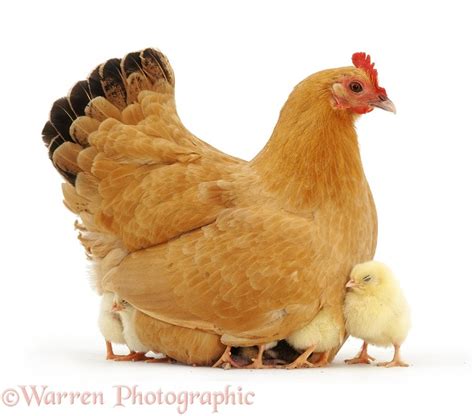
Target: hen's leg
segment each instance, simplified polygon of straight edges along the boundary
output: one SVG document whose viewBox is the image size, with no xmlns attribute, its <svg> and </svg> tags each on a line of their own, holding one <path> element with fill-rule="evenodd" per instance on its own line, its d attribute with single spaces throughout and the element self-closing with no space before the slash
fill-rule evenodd
<svg viewBox="0 0 474 416">
<path fill-rule="evenodd" d="M 288 369 L 305 368 L 309 367 L 311 368 L 316 366 L 308 360 L 310 356 L 314 351 L 316 347 L 317 346 L 313 345 L 305 350 L 300 356 L 291 363 L 284 368 Z"/>
<path fill-rule="evenodd" d="M 374 361 L 374 358 L 369 355 L 368 354 L 367 349 L 368 351 L 368 343 L 364 341 L 362 348 L 358 356 L 354 357 L 353 359 L 349 359 L 345 360 L 346 365 L 347 364 L 370 364 L 370 361 Z"/>
<path fill-rule="evenodd" d="M 237 368 L 241 368 L 239 364 L 235 361 L 233 359 L 231 355 L 231 346 L 226 346 L 226 348 L 224 352 L 216 363 L 212 366 L 216 368 L 221 366 L 225 369 L 231 368 L 232 367 Z"/>
<path fill-rule="evenodd" d="M 400 346 L 396 344 L 394 344 L 394 355 L 392 361 L 378 363 L 377 366 L 382 366 L 386 367 L 386 368 L 399 366 L 400 367 L 408 367 L 409 365 L 401 360 L 400 355 Z"/>
</svg>

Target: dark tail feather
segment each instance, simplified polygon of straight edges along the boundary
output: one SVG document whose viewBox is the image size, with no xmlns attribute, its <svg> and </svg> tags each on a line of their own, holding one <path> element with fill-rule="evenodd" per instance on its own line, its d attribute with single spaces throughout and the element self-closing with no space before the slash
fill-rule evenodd
<svg viewBox="0 0 474 416">
<path fill-rule="evenodd" d="M 161 81 L 167 82 L 173 86 L 175 82 L 173 71 L 166 57 L 160 51 L 150 48 L 137 52 L 128 53 L 123 59 L 111 59 L 100 65 L 91 73 L 87 79 L 77 82 L 71 90 L 68 96 L 61 98 L 54 103 L 50 113 L 50 119 L 45 125 L 42 132 L 43 140 L 49 151 L 49 156 L 57 170 L 61 173 L 68 182 L 75 184 L 76 174 L 63 168 L 54 162 L 53 156 L 55 152 L 63 143 L 69 142 L 80 144 L 69 131 L 75 119 L 85 114 L 85 109 L 91 100 L 97 97 L 104 97 L 119 110 L 123 110 L 127 105 L 136 102 L 139 92 L 153 86 L 155 82 Z"/>
</svg>

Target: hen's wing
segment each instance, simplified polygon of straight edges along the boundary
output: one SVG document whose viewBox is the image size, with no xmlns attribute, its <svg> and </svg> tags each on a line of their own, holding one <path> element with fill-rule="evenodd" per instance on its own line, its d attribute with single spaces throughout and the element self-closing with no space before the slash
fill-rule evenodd
<svg viewBox="0 0 474 416">
<path fill-rule="evenodd" d="M 213 221 L 221 210 L 231 205 L 231 185 L 224 180 L 231 171 L 245 162 L 222 153 L 192 135 L 182 124 L 175 110 L 173 72 L 165 56 L 157 50 L 147 49 L 140 52 L 131 53 L 121 60 L 112 59 L 97 67 L 85 81 L 78 82 L 67 97 L 55 102 L 43 131 L 43 137 L 54 165 L 67 180 L 63 187 L 65 203 L 72 211 L 80 215 L 82 223 L 77 225 L 81 232 L 80 239 L 93 257 L 104 258 L 117 248 L 128 252 L 162 243 Z"/>
<path fill-rule="evenodd" d="M 121 60 L 110 60 L 96 69 L 87 80 L 76 83 L 69 96 L 56 102 L 43 132 L 53 163 L 68 181 L 63 187 L 66 206 L 81 216 L 80 238 L 92 257 L 101 260 L 97 287 L 102 290 L 102 277 L 109 271 L 106 289 L 116 291 L 137 308 L 168 323 L 215 332 L 226 336 L 250 340 L 271 340 L 284 337 L 314 317 L 318 306 L 321 276 L 308 276 L 314 257 L 311 222 L 282 211 L 267 209 L 261 206 L 237 208 L 233 178 L 246 176 L 246 162 L 223 154 L 190 134 L 181 123 L 176 113 L 174 99 L 174 76 L 166 58 L 158 51 L 148 49 L 138 53 L 131 53 Z"/>
<path fill-rule="evenodd" d="M 104 285 L 107 289 L 115 292 L 145 313 L 162 321 L 181 326 L 206 330 L 225 335 L 223 339 L 235 344 L 252 344 L 285 337 L 291 331 L 305 324 L 316 314 L 321 290 L 321 279 L 308 273 L 314 260 L 313 236 L 316 232 L 308 220 L 286 213 L 258 207 L 231 209 L 221 212 L 214 223 L 162 245 L 135 252 L 127 256 L 121 264 L 107 275 Z"/>
</svg>

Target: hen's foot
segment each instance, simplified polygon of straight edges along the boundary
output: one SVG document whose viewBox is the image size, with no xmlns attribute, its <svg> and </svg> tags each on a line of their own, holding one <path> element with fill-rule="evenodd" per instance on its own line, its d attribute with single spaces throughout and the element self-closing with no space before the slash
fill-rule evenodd
<svg viewBox="0 0 474 416">
<path fill-rule="evenodd" d="M 232 346 L 227 346 L 224 352 L 217 362 L 213 365 L 213 368 L 216 368 L 221 367 L 225 369 L 229 369 L 233 367 L 236 368 L 243 368 L 232 358 L 231 351 Z"/>
<path fill-rule="evenodd" d="M 346 365 L 347 364 L 370 364 L 372 360 L 374 362 L 374 358 L 369 355 L 367 351 L 368 349 L 368 345 L 365 341 L 360 352 L 358 356 L 354 357 L 353 359 L 349 359 L 345 360 Z"/>
<path fill-rule="evenodd" d="M 296 359 L 285 367 L 287 369 L 307 368 L 311 368 L 315 367 L 315 364 L 311 363 L 308 359 L 313 352 L 316 347 L 317 346 L 312 346 L 307 349 Z"/>
</svg>

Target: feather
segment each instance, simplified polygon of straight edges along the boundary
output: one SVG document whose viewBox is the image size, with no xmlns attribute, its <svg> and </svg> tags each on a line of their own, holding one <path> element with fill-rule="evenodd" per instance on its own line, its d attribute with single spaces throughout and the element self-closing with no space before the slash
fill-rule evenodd
<svg viewBox="0 0 474 416">
<path fill-rule="evenodd" d="M 71 123 L 69 132 L 71 137 L 78 143 L 85 147 L 89 146 L 88 138 L 91 133 L 97 130 L 101 122 L 91 117 L 85 116 L 80 116 Z"/>
<path fill-rule="evenodd" d="M 57 148 L 53 154 L 53 162 L 58 169 L 65 175 L 69 175 L 75 178 L 80 169 L 78 165 L 77 160 L 79 154 L 83 149 L 80 145 L 70 142 L 65 142 Z"/>
</svg>

